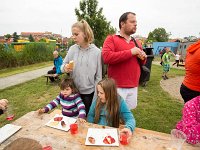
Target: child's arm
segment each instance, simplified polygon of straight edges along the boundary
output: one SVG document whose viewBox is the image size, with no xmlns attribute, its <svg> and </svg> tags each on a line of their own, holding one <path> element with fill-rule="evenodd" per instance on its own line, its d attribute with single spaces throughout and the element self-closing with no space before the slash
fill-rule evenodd
<svg viewBox="0 0 200 150">
<path fill-rule="evenodd" d="M 60 96 L 56 96 L 58 97 L 52 101 L 44 107 L 41 111 L 41 113 L 46 113 L 51 110 L 58 106 L 60 103 Z M 39 111 L 39 110 L 38 109 L 38 111 Z M 42 112 L 43 111 L 45 112 Z"/>
<path fill-rule="evenodd" d="M 75 101 L 75 102 L 77 106 L 77 108 L 79 112 L 79 118 L 81 118 L 85 119 L 86 117 L 85 105 L 84 104 L 82 101 L 81 97 L 80 96 L 76 98 Z"/>
<path fill-rule="evenodd" d="M 95 111 L 96 104 L 96 100 L 94 100 L 91 105 L 90 108 L 87 118 L 87 121 L 91 123 L 94 123 Z"/>
<path fill-rule="evenodd" d="M 135 119 L 133 115 L 129 109 L 125 101 L 123 100 L 121 100 L 120 109 L 120 115 L 125 122 L 125 124 L 126 128 L 130 129 L 133 133 L 134 130 L 136 125 Z"/>
</svg>

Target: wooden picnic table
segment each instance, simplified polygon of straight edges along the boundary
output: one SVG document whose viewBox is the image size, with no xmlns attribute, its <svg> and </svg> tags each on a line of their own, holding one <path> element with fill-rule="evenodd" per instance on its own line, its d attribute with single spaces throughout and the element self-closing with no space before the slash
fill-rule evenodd
<svg viewBox="0 0 200 150">
<path fill-rule="evenodd" d="M 109 150 L 113 149 L 120 150 L 127 150 L 131 149 L 136 150 L 165 150 L 170 140 L 170 135 L 168 134 L 154 131 L 138 128 L 136 128 L 129 144 L 124 146 L 120 144 L 119 147 L 114 147 L 92 146 L 85 146 L 85 140 L 87 133 L 87 128 L 104 128 L 104 127 L 100 125 L 90 123 L 86 123 L 83 128 L 79 130 L 78 134 L 73 135 L 69 132 L 64 131 L 52 128 L 45 125 L 49 120 L 53 118 L 55 114 L 59 114 L 62 112 L 57 109 L 49 114 L 45 114 L 41 116 L 38 116 L 37 112 L 33 111 L 28 113 L 15 121 L 11 124 L 22 126 L 20 130 L 0 145 L 0 150 L 1 150 L 7 145 L 13 141 L 21 137 L 29 138 L 34 139 L 38 141 L 43 145 L 48 143 L 52 144 L 53 150 L 72 150 L 70 149 L 77 150 Z M 182 150 L 199 150 L 200 147 L 196 147 L 186 143 L 184 143 Z M 105 128 L 111 128 L 106 126 Z"/>
</svg>

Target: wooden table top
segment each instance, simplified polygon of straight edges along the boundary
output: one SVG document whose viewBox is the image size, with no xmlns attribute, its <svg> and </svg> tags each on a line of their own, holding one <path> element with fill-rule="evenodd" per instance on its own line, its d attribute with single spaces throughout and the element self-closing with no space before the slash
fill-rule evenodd
<svg viewBox="0 0 200 150">
<path fill-rule="evenodd" d="M 136 128 L 129 144 L 124 146 L 120 144 L 119 147 L 92 146 L 85 146 L 85 140 L 87 133 L 87 128 L 103 128 L 103 126 L 95 124 L 86 123 L 83 128 L 79 130 L 78 134 L 73 135 L 69 132 L 64 131 L 52 128 L 45 126 L 48 121 L 53 118 L 55 114 L 59 114 L 62 112 L 57 109 L 49 114 L 45 114 L 41 116 L 38 116 L 37 112 L 33 111 L 28 113 L 15 121 L 11 124 L 22 126 L 22 128 L 15 134 L 0 145 L 0 150 L 1 150 L 7 145 L 18 138 L 23 137 L 34 139 L 38 141 L 43 145 L 47 144 L 51 144 L 54 150 L 72 150 L 70 149 L 77 150 L 109 150 L 113 149 L 120 150 L 127 150 L 131 149 L 136 150 L 165 150 L 170 141 L 170 136 L 169 134 L 138 128 Z M 191 146 L 190 144 L 184 143 L 182 150 L 199 150 L 200 147 L 196 146 Z M 107 126 L 104 128 L 112 128 Z"/>
</svg>

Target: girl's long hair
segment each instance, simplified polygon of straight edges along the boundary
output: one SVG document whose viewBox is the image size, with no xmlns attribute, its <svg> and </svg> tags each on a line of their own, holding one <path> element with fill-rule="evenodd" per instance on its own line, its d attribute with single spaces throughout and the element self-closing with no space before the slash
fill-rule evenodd
<svg viewBox="0 0 200 150">
<path fill-rule="evenodd" d="M 106 78 L 102 80 L 97 84 L 100 85 L 102 87 L 105 93 L 105 95 L 106 103 L 102 103 L 99 97 L 98 96 L 97 100 L 94 122 L 97 124 L 99 121 L 101 109 L 105 106 L 106 116 L 107 124 L 110 126 L 118 128 L 119 126 L 119 120 L 120 116 L 119 109 L 119 101 L 117 91 L 116 84 L 114 80 L 110 78 Z"/>
</svg>

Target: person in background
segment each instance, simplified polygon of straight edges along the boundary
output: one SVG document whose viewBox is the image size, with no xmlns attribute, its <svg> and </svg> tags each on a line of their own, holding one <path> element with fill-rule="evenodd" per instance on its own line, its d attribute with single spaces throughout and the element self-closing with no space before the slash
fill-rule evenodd
<svg viewBox="0 0 200 150">
<path fill-rule="evenodd" d="M 51 110 L 58 106 L 60 104 L 62 107 L 62 113 L 64 116 L 73 117 L 77 117 L 79 118 L 81 122 L 85 122 L 86 117 L 85 106 L 83 103 L 79 93 L 78 92 L 78 91 L 74 84 L 73 79 L 67 78 L 68 79 L 64 79 L 61 81 L 61 85 L 60 87 L 61 91 L 57 98 L 52 101 L 47 105 L 43 108 L 38 110 L 38 112 L 39 114 L 46 113 Z"/>
<path fill-rule="evenodd" d="M 61 55 L 60 57 L 58 51 L 54 51 L 53 53 L 54 61 L 54 65 L 53 69 L 48 71 L 47 74 L 53 74 L 54 76 L 54 77 L 50 77 L 48 78 L 52 81 L 50 82 L 54 82 L 55 80 L 55 78 L 57 78 L 60 73 L 61 75 L 61 69 L 60 68 L 61 66 L 63 61 Z"/>
<path fill-rule="evenodd" d="M 8 105 L 8 100 L 6 99 L 1 99 L 0 102 L 0 115 L 3 114 L 3 113 L 6 109 Z"/>
<path fill-rule="evenodd" d="M 167 73 L 170 71 L 170 57 L 171 55 L 175 56 L 176 55 L 172 52 L 171 51 L 169 48 L 166 48 L 166 52 L 165 53 L 162 57 L 163 72 L 162 78 L 165 80 L 168 79 Z"/>
<path fill-rule="evenodd" d="M 178 122 L 176 126 L 176 129 L 180 130 L 186 134 L 187 138 L 187 140 L 186 141 L 191 144 L 200 144 L 200 96 L 198 96 L 185 103 L 182 113 L 183 115 L 181 121 Z"/>
<path fill-rule="evenodd" d="M 108 77 L 112 78 L 116 81 L 118 89 L 117 89 L 119 94 L 126 102 L 129 107 L 129 109 L 133 109 L 136 108 L 137 104 L 137 99 L 139 80 L 141 72 L 140 67 L 140 63 L 145 65 L 147 57 L 147 56 L 143 50 L 141 44 L 137 41 L 136 41 L 138 45 L 140 48 L 137 47 L 135 43 L 133 38 L 130 36 L 136 32 L 137 26 L 136 14 L 132 12 L 125 12 L 119 19 L 119 26 L 120 30 L 119 34 L 113 35 L 109 35 L 104 42 L 102 52 L 103 60 L 105 64 L 108 64 Z"/>
<path fill-rule="evenodd" d="M 166 47 L 164 47 L 163 50 L 160 51 L 161 63 L 160 61 L 161 66 L 163 62 L 162 59 L 163 56 L 166 52 Z"/>
<path fill-rule="evenodd" d="M 175 63 L 173 63 L 173 67 L 176 63 L 178 68 L 179 65 L 180 57 L 180 56 L 179 52 L 177 52 L 175 56 Z"/>
<path fill-rule="evenodd" d="M 102 79 L 102 70 L 101 53 L 100 49 L 95 46 L 95 45 L 91 43 L 93 42 L 94 38 L 93 32 L 89 25 L 85 20 L 81 20 L 72 25 L 72 38 L 76 44 L 70 47 L 68 52 L 65 58 L 62 67 L 61 65 L 62 72 L 70 73 L 70 75 L 74 80 L 75 84 L 79 91 L 84 104 L 86 109 L 86 114 L 88 113 L 90 106 L 92 102 L 93 96 L 95 96 L 95 87 L 98 82 Z M 72 69 L 69 64 L 73 61 L 74 65 Z"/>
<path fill-rule="evenodd" d="M 183 98 L 185 103 L 195 97 L 200 95 L 200 59 L 200 40 L 197 41 L 197 42 L 189 46 L 187 50 L 185 61 L 185 75 L 184 79 L 180 88 L 180 93 L 182 97 Z"/>
<path fill-rule="evenodd" d="M 129 136 L 127 137 L 131 137 L 136 125 L 135 119 L 134 118 L 125 101 L 117 93 L 117 89 L 116 84 L 114 80 L 110 78 L 104 78 L 104 79 L 100 81 L 97 85 L 97 90 L 98 96 L 96 100 L 94 100 L 90 108 L 90 110 L 88 114 L 87 121 L 91 123 L 95 123 L 97 124 L 109 126 L 118 128 L 120 124 L 120 118 L 125 124 L 125 128 L 120 132 L 123 132 Z"/>
</svg>

